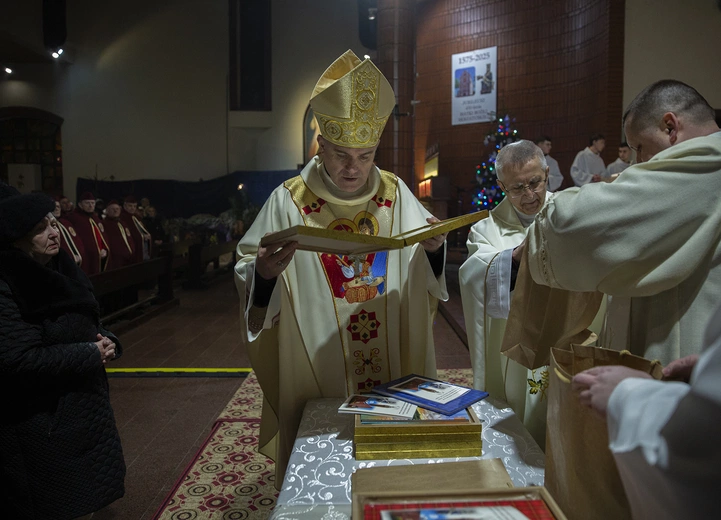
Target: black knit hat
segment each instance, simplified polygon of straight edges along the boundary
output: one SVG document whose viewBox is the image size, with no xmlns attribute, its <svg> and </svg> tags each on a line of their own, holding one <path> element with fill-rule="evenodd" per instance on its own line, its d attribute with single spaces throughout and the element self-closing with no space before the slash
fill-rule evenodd
<svg viewBox="0 0 721 520">
<path fill-rule="evenodd" d="M 55 209 L 55 201 L 48 195 L 41 193 L 20 194 L 18 190 L 7 184 L 0 182 L 0 245 L 8 245 L 27 234 L 49 213 Z"/>
</svg>

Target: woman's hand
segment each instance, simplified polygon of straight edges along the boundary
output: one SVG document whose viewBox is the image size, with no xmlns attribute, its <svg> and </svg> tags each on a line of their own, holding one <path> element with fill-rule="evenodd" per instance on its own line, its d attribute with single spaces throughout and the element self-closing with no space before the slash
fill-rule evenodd
<svg viewBox="0 0 721 520">
<path fill-rule="evenodd" d="M 95 344 L 100 352 L 101 356 L 102 363 L 105 364 L 110 360 L 115 359 L 115 349 L 116 345 L 111 339 L 100 334 L 97 334 L 97 340 Z"/>
</svg>

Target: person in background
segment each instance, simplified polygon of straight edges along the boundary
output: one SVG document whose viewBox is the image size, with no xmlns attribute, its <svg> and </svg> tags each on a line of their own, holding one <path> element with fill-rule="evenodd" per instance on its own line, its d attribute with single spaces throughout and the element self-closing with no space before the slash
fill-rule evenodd
<svg viewBox="0 0 721 520">
<path fill-rule="evenodd" d="M 111 200 L 108 204 L 106 210 L 106 216 L 104 223 L 105 234 L 112 254 L 109 261 L 108 269 L 115 269 L 127 266 L 133 263 L 133 246 L 131 233 L 125 223 L 120 219 L 121 209 L 120 204 L 115 200 Z"/>
<path fill-rule="evenodd" d="M 82 269 L 86 274 L 91 275 L 102 272 L 106 269 L 111 252 L 105 237 L 103 223 L 95 212 L 95 198 L 91 192 L 85 192 L 79 198 L 78 207 L 66 217 L 72 225 L 83 244 L 84 251 Z"/>
<path fill-rule="evenodd" d="M 163 244 L 166 240 L 166 234 L 162 224 L 162 219 L 157 214 L 155 207 L 148 205 L 145 210 L 145 216 L 143 219 L 143 223 L 150 234 L 151 234 L 154 244 L 158 245 Z"/>
<path fill-rule="evenodd" d="M 60 204 L 61 208 L 61 214 L 64 218 L 71 212 L 75 209 L 73 204 L 67 196 L 61 195 L 59 199 Z"/>
<path fill-rule="evenodd" d="M 105 364 L 122 354 L 121 343 L 100 324 L 98 305 L 88 278 L 61 247 L 52 198 L 39 193 L 21 195 L 12 187 L 0 183 L 0 391 L 3 397 L 0 401 L 0 501 L 3 518 L 18 520 L 50 519 L 69 520 L 97 511 L 123 496 L 126 469 L 121 445 L 109 397 Z"/>
<path fill-rule="evenodd" d="M 128 195 L 124 199 L 120 218 L 130 231 L 133 239 L 133 263 L 138 263 L 151 257 L 152 237 L 142 222 L 142 217 L 138 213 L 138 206 L 137 199 L 132 195 Z"/>
<path fill-rule="evenodd" d="M 71 222 L 62 216 L 62 207 L 60 201 L 56 200 L 53 214 L 57 222 L 61 240 L 61 248 L 65 250 L 75 262 L 79 266 L 81 266 L 84 252 L 84 246 L 73 227 Z"/>
<path fill-rule="evenodd" d="M 606 177 L 610 177 L 614 175 L 622 172 L 631 165 L 631 158 L 632 152 L 629 146 L 626 142 L 622 142 L 619 148 L 619 157 L 613 162 L 608 165 L 606 169 Z"/>
<path fill-rule="evenodd" d="M 589 140 L 589 146 L 577 154 L 571 167 L 571 175 L 576 186 L 581 186 L 593 182 L 599 182 L 606 173 L 605 165 L 600 155 L 605 147 L 605 137 L 601 134 L 593 134 Z"/>
<path fill-rule="evenodd" d="M 544 135 L 535 140 L 535 144 L 543 151 L 547 165 L 549 169 L 549 173 L 548 184 L 546 188 L 548 192 L 554 192 L 559 189 L 564 180 L 563 174 L 561 172 L 557 161 L 549 155 L 552 148 L 552 141 L 550 137 Z"/>
</svg>

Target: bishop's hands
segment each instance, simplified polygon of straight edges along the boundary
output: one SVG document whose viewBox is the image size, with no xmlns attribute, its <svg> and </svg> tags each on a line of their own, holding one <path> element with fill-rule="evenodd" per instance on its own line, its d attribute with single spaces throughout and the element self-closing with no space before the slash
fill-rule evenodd
<svg viewBox="0 0 721 520">
<path fill-rule="evenodd" d="M 297 249 L 298 243 L 294 241 L 290 242 L 276 242 L 264 247 L 259 245 L 256 260 L 255 268 L 260 277 L 266 280 L 270 280 L 276 278 L 285 270 L 292 259 L 294 254 Z"/>
<path fill-rule="evenodd" d="M 578 393 L 580 403 L 585 406 L 591 408 L 603 417 L 607 416 L 606 415 L 609 400 L 612 393 L 620 382 L 628 378 L 634 378 L 653 379 L 648 373 L 622 366 L 600 366 L 578 373 L 572 380 L 572 389 Z"/>
<path fill-rule="evenodd" d="M 428 253 L 434 253 L 438 251 L 443 245 L 446 239 L 448 233 L 444 233 L 425 240 L 420 243 Z M 433 224 L 441 221 L 435 217 L 430 217 L 426 219 L 427 223 Z"/>
</svg>

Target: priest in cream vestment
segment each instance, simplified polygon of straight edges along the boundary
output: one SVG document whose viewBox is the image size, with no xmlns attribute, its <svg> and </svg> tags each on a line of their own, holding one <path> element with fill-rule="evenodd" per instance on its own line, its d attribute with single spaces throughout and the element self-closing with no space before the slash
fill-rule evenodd
<svg viewBox="0 0 721 520">
<path fill-rule="evenodd" d="M 469 257 L 460 268 L 459 276 L 464 315 L 474 376 L 474 387 L 484 390 L 508 403 L 540 446 L 545 446 L 546 410 L 547 366 L 531 371 L 500 353 L 518 266 L 513 260 L 514 249 L 525 239 L 527 230 L 542 207 L 557 194 L 546 192 L 549 175 L 549 169 L 542 149 L 530 141 L 522 140 L 502 148 L 496 159 L 496 170 L 500 185 L 507 197 L 491 212 L 489 218 L 475 224 L 471 229 L 467 243 Z"/>
<path fill-rule="evenodd" d="M 396 101 L 389 83 L 370 60 L 361 61 L 349 50 L 328 68 L 317 84 L 310 101 L 320 127 L 319 152 L 298 176 L 277 187 L 238 246 L 239 261 L 236 266 L 236 283 L 241 301 L 241 325 L 251 361 L 264 394 L 259 450 L 276 460 L 276 486 L 280 486 L 304 407 L 309 398 L 338 397 L 371 390 L 375 385 L 412 373 L 436 376 L 432 326 L 438 299 L 448 299 L 443 272 L 445 257 L 444 234 L 403 250 L 357 255 L 341 255 L 297 250 L 294 241 L 259 248 L 259 240 L 267 233 L 302 225 L 389 237 L 435 221 L 396 175 L 376 168 L 373 160 L 383 127 Z"/>
<path fill-rule="evenodd" d="M 611 296 L 604 339 L 605 345 L 666 363 L 701 350 L 704 331 L 721 293 L 721 134 L 714 120 L 715 112 L 696 90 L 678 81 L 665 80 L 649 86 L 631 103 L 623 118 L 628 143 L 637 153 L 638 164 L 630 166 L 612 183 L 593 184 L 560 193 L 542 209 L 529 231 L 527 243 L 529 268 L 536 283 L 574 291 L 600 291 Z"/>
</svg>

